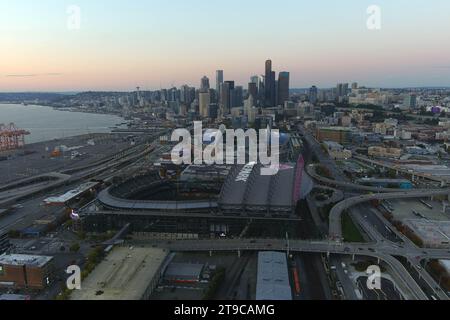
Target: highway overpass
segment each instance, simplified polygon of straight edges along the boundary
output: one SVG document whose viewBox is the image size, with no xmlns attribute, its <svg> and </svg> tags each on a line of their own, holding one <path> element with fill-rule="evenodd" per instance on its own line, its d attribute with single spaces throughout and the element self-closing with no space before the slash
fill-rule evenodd
<svg viewBox="0 0 450 320">
<path fill-rule="evenodd" d="M 331 209 L 329 219 L 329 238 L 339 242 L 343 241 L 342 230 L 342 215 L 344 211 L 356 205 L 374 200 L 408 199 L 413 198 L 422 198 L 438 196 L 450 196 L 450 189 L 439 189 L 437 190 L 414 190 L 392 193 L 385 193 L 364 195 L 347 199 L 339 203 Z"/>
<path fill-rule="evenodd" d="M 430 250 L 422 251 L 412 248 L 402 248 L 391 243 L 371 244 L 366 243 L 362 244 L 355 243 L 349 244 L 338 243 L 330 241 L 315 241 L 289 240 L 289 248 L 285 240 L 275 239 L 264 240 L 260 239 L 231 239 L 229 240 L 198 240 L 168 241 L 159 241 L 151 242 L 156 246 L 178 252 L 196 252 L 200 251 L 213 253 L 216 252 L 237 252 L 240 254 L 247 251 L 286 251 L 293 252 L 314 253 L 337 254 L 353 256 L 365 256 L 372 257 L 384 262 L 389 265 L 395 275 L 411 293 L 408 299 L 421 300 L 428 300 L 427 296 L 405 268 L 401 262 L 397 260 L 394 256 L 402 256 L 411 259 L 416 256 L 429 259 L 450 259 L 450 252 L 442 250 Z M 444 294 L 441 299 L 446 299 Z"/>
</svg>

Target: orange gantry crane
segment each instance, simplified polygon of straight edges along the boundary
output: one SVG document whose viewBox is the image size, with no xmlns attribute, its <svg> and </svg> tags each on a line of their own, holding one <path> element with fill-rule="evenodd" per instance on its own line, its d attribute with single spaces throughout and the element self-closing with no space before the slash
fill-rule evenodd
<svg viewBox="0 0 450 320">
<path fill-rule="evenodd" d="M 20 148 L 25 145 L 25 136 L 31 134 L 28 131 L 17 128 L 13 122 L 8 125 L 0 124 L 0 151 L 11 150 Z"/>
</svg>

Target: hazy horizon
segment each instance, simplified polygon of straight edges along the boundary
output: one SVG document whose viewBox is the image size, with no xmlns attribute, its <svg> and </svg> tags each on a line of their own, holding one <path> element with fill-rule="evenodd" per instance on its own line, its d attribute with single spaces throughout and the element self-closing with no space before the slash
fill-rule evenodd
<svg viewBox="0 0 450 320">
<path fill-rule="evenodd" d="M 307 88 L 313 85 L 329 89 L 339 82 L 358 82 L 361 86 L 389 88 L 432 87 L 450 87 L 450 45 L 448 41 L 450 1 L 440 0 L 381 0 L 377 1 L 355 0 L 340 2 L 329 0 L 310 1 L 294 0 L 279 0 L 275 6 L 269 0 L 229 1 L 225 3 L 214 1 L 157 0 L 129 4 L 119 0 L 75 1 L 43 0 L 39 2 L 28 0 L 2 0 L 0 10 L 3 14 L 0 23 L 1 47 L 3 58 L 0 62 L 0 92 L 69 92 L 92 91 L 133 91 L 137 85 L 144 91 L 186 84 L 198 87 L 202 76 L 209 76 L 211 87 L 215 87 L 215 70 L 223 68 L 225 80 L 234 80 L 245 87 L 251 75 L 264 74 L 264 61 L 271 57 L 274 70 L 291 72 L 291 88 Z M 368 16 L 366 10 L 372 3 L 381 7 L 381 30 L 367 30 L 366 23 Z M 78 5 L 81 10 L 80 30 L 70 30 L 67 26 L 69 5 Z"/>
</svg>

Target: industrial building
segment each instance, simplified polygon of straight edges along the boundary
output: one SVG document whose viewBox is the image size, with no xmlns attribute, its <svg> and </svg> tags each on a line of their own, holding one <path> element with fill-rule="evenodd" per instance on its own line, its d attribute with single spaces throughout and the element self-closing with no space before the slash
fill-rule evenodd
<svg viewBox="0 0 450 320">
<path fill-rule="evenodd" d="M 175 283 L 198 283 L 201 279 L 202 273 L 204 268 L 203 264 L 176 263 L 175 263 L 170 263 L 164 273 L 164 281 Z"/>
<path fill-rule="evenodd" d="M 258 256 L 258 266 L 256 296 L 256 300 L 292 300 L 292 291 L 289 280 L 288 267 L 286 253 L 280 252 L 260 252 Z"/>
<path fill-rule="evenodd" d="M 320 142 L 329 141 L 333 141 L 340 144 L 347 144 L 351 142 L 352 140 L 352 130 L 346 127 L 319 127 L 316 131 L 316 137 Z"/>
<path fill-rule="evenodd" d="M 24 289 L 35 289 L 40 290 L 44 289 L 51 284 L 53 272 L 54 272 L 53 257 L 12 254 L 13 255 L 4 255 L 0 256 L 0 287 L 8 287 Z"/>
<path fill-rule="evenodd" d="M 141 247 L 115 247 L 107 256 L 81 284 L 82 289 L 74 291 L 71 296 L 71 300 L 144 300 L 148 299 L 158 284 L 161 278 L 163 267 L 168 256 L 168 252 L 161 249 Z"/>
</svg>

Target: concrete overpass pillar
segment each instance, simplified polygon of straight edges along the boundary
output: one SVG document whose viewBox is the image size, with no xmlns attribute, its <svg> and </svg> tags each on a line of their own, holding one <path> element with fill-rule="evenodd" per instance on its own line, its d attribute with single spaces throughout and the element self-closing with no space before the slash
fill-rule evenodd
<svg viewBox="0 0 450 320">
<path fill-rule="evenodd" d="M 330 252 L 327 252 L 327 257 L 329 260 L 330 256 Z"/>
<path fill-rule="evenodd" d="M 355 254 L 353 254 L 352 259 L 353 263 L 354 262 L 356 258 Z"/>
<path fill-rule="evenodd" d="M 209 252 L 210 257 L 214 256 L 213 255 L 213 251 L 211 249 Z"/>
<path fill-rule="evenodd" d="M 241 258 L 241 252 L 242 251 L 238 250 L 238 257 Z"/>
</svg>

